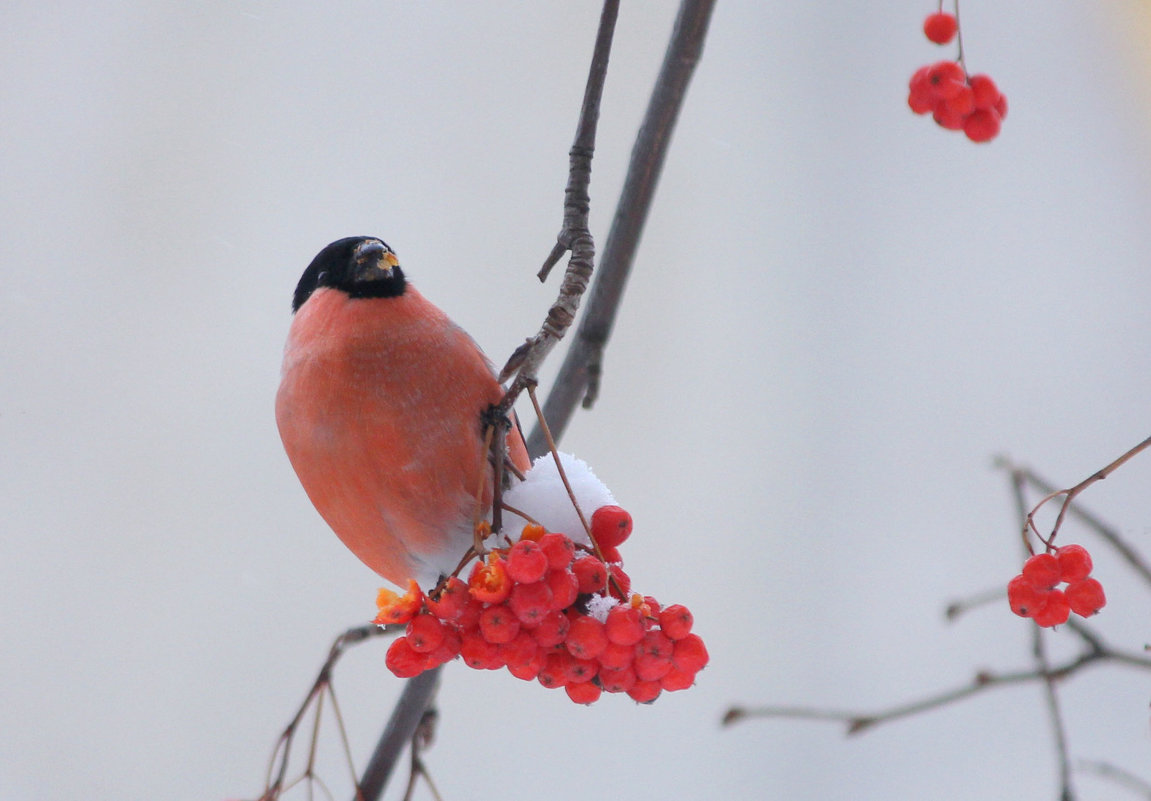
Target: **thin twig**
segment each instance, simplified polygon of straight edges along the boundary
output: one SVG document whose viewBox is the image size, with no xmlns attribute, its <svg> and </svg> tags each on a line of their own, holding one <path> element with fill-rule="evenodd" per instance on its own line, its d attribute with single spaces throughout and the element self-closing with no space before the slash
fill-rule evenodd
<svg viewBox="0 0 1151 801">
<path fill-rule="evenodd" d="M 1045 634 L 1038 625 L 1032 627 L 1032 651 L 1039 673 L 1044 677 L 1044 696 L 1049 715 L 1058 758 L 1061 790 L 1061 801 L 1073 801 L 1074 793 L 1071 782 L 1071 767 L 1065 727 L 1055 681 L 1051 673 L 1050 663 L 1046 647 Z M 1025 478 L 1018 471 L 1013 471 L 1010 475 L 1013 496 L 1015 501 L 1018 519 L 1026 521 L 1028 516 L 1025 494 Z M 1097 643 L 1093 645 L 1089 653 L 1098 653 Z"/>
<path fill-rule="evenodd" d="M 1150 436 L 1115 460 L 1071 488 L 1051 491 L 1026 515 L 1022 531 L 1024 540 L 1029 552 L 1033 552 L 1027 535 L 1032 532 L 1049 549 L 1053 547 L 1054 540 L 1073 500 L 1078 494 L 1096 482 L 1103 480 L 1120 467 L 1151 445 Z M 1034 517 L 1043 505 L 1061 495 L 1065 497 L 1050 534 L 1045 538 L 1034 523 Z"/>
<path fill-rule="evenodd" d="M 1110 780 L 1140 795 L 1145 799 L 1151 801 L 1151 782 L 1131 772 L 1106 761 L 1078 760 L 1076 768 L 1079 772 L 1093 774 Z"/>
<path fill-rule="evenodd" d="M 556 438 L 561 438 L 580 399 L 584 398 L 587 409 L 597 393 L 604 349 L 611 333 L 653 199 L 678 116 L 694 71 L 700 58 L 715 0 L 684 0 L 680 6 L 669 45 L 632 151 L 629 166 L 593 284 L 588 293 L 584 314 L 544 406 L 544 413 Z M 534 454 L 545 453 L 541 432 L 538 426 L 528 439 L 528 451 Z"/>
<path fill-rule="evenodd" d="M 508 413 L 523 390 L 538 383 L 538 371 L 548 354 L 563 337 L 574 320 L 594 268 L 595 248 L 589 225 L 591 161 L 594 153 L 599 111 L 620 0 L 605 0 L 601 16 L 577 131 L 569 155 L 569 178 L 565 193 L 563 224 L 554 247 L 539 275 L 542 281 L 565 250 L 570 250 L 570 257 L 557 299 L 551 306 L 539 331 L 513 354 L 499 375 L 501 383 L 516 375 L 499 406 L 503 413 Z"/>
<path fill-rule="evenodd" d="M 977 594 L 951 601 L 945 608 L 945 617 L 949 622 L 953 622 L 961 616 L 977 608 L 1002 601 L 1005 597 L 1005 591 L 1001 586 Z"/>
<path fill-rule="evenodd" d="M 1151 568 L 1139 553 L 1125 541 L 1118 531 L 1084 508 L 1077 501 L 1068 507 L 1069 514 L 1078 519 L 1100 535 L 1144 580 L 1147 584 L 1151 586 Z M 1006 456 L 999 456 L 995 461 L 996 466 L 1006 470 L 1019 472 L 1031 486 L 1041 493 L 1048 494 L 1056 492 L 1054 484 L 1037 474 L 1031 468 L 1016 466 Z"/>
</svg>

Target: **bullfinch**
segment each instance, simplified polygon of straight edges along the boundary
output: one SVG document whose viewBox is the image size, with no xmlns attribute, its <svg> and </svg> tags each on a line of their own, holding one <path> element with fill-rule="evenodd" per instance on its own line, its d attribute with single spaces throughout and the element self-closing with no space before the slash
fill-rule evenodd
<svg viewBox="0 0 1151 801">
<path fill-rule="evenodd" d="M 412 578 L 426 589 L 455 569 L 473 541 L 475 521 L 489 510 L 493 495 L 493 470 L 484 446 L 485 414 L 504 394 L 490 363 L 473 340 L 408 282 L 393 250 L 378 237 L 348 237 L 329 244 L 310 263 L 296 287 L 275 410 L 278 429 L 290 461 L 309 499 L 346 546 L 374 572 L 403 587 Z M 507 438 L 508 459 L 523 472 L 531 465 L 518 427 L 513 424 Z"/>
</svg>

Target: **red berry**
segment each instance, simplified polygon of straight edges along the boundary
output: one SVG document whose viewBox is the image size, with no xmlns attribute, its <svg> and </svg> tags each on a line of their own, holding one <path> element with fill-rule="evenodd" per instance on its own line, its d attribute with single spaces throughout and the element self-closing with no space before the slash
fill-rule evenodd
<svg viewBox="0 0 1151 801">
<path fill-rule="evenodd" d="M 946 100 L 944 99 L 937 102 L 933 115 L 933 119 L 939 126 L 949 130 L 963 130 L 967 118 L 967 115 L 953 111 L 948 105 Z"/>
<path fill-rule="evenodd" d="M 512 589 L 513 581 L 507 571 L 506 562 L 494 553 L 489 555 L 488 560 L 477 562 L 470 575 L 469 582 L 470 593 L 474 599 L 481 602 L 494 604 L 501 603 L 506 600 Z"/>
<path fill-rule="evenodd" d="M 912 111 L 918 114 L 924 114 L 934 110 L 936 102 L 929 79 L 930 66 L 923 66 L 914 73 L 909 83 L 909 91 L 908 104 Z"/>
<path fill-rule="evenodd" d="M 600 696 L 602 692 L 601 688 L 595 684 L 589 681 L 575 684 L 568 684 L 565 688 L 566 693 L 573 702 L 586 705 L 594 703 Z"/>
<path fill-rule="evenodd" d="M 507 558 L 507 572 L 515 582 L 523 584 L 530 584 L 541 580 L 547 572 L 549 565 L 547 556 L 536 542 L 521 539 L 511 548 Z"/>
<path fill-rule="evenodd" d="M 467 665 L 475 669 L 496 669 L 505 666 L 501 658 L 499 646 L 484 639 L 478 631 L 465 634 L 461 638 L 460 656 Z"/>
<path fill-rule="evenodd" d="M 660 679 L 660 685 L 663 690 L 668 692 L 684 690 L 690 688 L 695 682 L 695 672 L 682 670 L 673 664 L 673 668 Z"/>
<path fill-rule="evenodd" d="M 573 542 L 564 534 L 551 532 L 545 535 L 539 541 L 540 547 L 547 557 L 551 569 L 563 569 L 568 567 L 574 558 L 575 550 Z"/>
<path fill-rule="evenodd" d="M 618 670 L 626 668 L 632 665 L 637 653 L 637 645 L 623 645 L 610 641 L 598 658 L 600 663 L 604 669 L 613 670 Z"/>
<path fill-rule="evenodd" d="M 958 28 L 957 18 L 951 14 L 943 12 L 938 12 L 928 15 L 924 22 L 923 29 L 927 38 L 934 43 L 942 45 L 950 42 L 954 37 Z"/>
<path fill-rule="evenodd" d="M 1000 121 L 1004 120 L 1007 115 L 1007 101 L 1005 95 L 1001 94 L 995 102 L 994 109 L 999 116 Z"/>
<path fill-rule="evenodd" d="M 608 613 L 605 623 L 605 632 L 609 642 L 625 646 L 632 646 L 642 640 L 646 632 L 643 620 L 639 610 L 628 605 L 621 604 L 614 607 Z"/>
<path fill-rule="evenodd" d="M 649 681 L 637 680 L 635 684 L 625 692 L 634 700 L 640 703 L 652 703 L 658 698 L 661 688 L 658 681 Z"/>
<path fill-rule="evenodd" d="M 565 568 L 550 570 L 546 576 L 543 583 L 547 585 L 552 593 L 550 609 L 555 610 L 563 610 L 575 603 L 579 592 L 579 581 L 571 571 Z"/>
<path fill-rule="evenodd" d="M 628 692 L 635 684 L 637 679 L 633 668 L 629 665 L 619 669 L 608 669 L 601 667 L 597 678 L 604 691 L 611 693 Z"/>
<path fill-rule="evenodd" d="M 545 582 L 537 582 L 530 584 L 518 584 L 514 586 L 508 600 L 508 605 L 516 617 L 524 626 L 529 628 L 539 625 L 552 608 L 552 591 Z"/>
<path fill-rule="evenodd" d="M 1060 581 L 1060 569 L 1056 557 L 1049 553 L 1038 553 L 1026 560 L 1022 569 L 1022 577 L 1039 590 L 1054 588 Z"/>
<path fill-rule="evenodd" d="M 969 86 L 964 86 L 960 91 L 950 98 L 943 101 L 949 114 L 965 117 L 970 114 L 975 110 L 975 105 L 974 94 L 972 90 Z"/>
<path fill-rule="evenodd" d="M 1106 599 L 1102 585 L 1098 580 L 1091 578 L 1085 578 L 1069 585 L 1064 593 L 1068 602 L 1070 609 L 1080 616 L 1088 617 L 1100 611 L 1106 603 Z"/>
<path fill-rule="evenodd" d="M 500 655 L 509 668 L 518 665 L 528 664 L 539 653 L 540 648 L 534 637 L 529 631 L 521 629 L 511 641 L 500 645 Z"/>
<path fill-rule="evenodd" d="M 672 657 L 674 649 L 673 642 L 660 631 L 649 631 L 637 647 L 637 653 L 634 663 L 637 678 L 643 681 L 657 681 L 672 669 Z"/>
<path fill-rule="evenodd" d="M 389 646 L 385 659 L 385 664 L 392 673 L 400 678 L 411 678 L 423 672 L 427 664 L 428 658 L 427 654 L 415 651 L 405 636 L 400 636 Z"/>
<path fill-rule="evenodd" d="M 438 648 L 427 654 L 428 662 L 427 667 L 431 668 L 453 660 L 460 654 L 462 643 L 460 634 L 449 627 L 445 626 L 444 639 Z"/>
<path fill-rule="evenodd" d="M 964 134 L 972 141 L 978 143 L 988 142 L 997 136 L 1001 127 L 999 114 L 993 110 L 976 109 L 965 121 L 963 125 Z"/>
<path fill-rule="evenodd" d="M 610 546 L 601 546 L 600 551 L 604 562 L 610 565 L 613 564 L 622 564 L 623 560 L 618 548 Z"/>
<path fill-rule="evenodd" d="M 589 555 L 576 560 L 572 563 L 572 571 L 577 576 L 579 592 L 583 594 L 598 593 L 603 591 L 607 580 L 607 566 L 596 557 Z"/>
<path fill-rule="evenodd" d="M 632 532 L 633 524 L 631 515 L 621 507 L 614 505 L 608 505 L 599 508 L 593 513 L 591 523 L 591 535 L 593 539 L 600 548 L 616 548 L 625 541 Z"/>
<path fill-rule="evenodd" d="M 1007 592 L 1009 604 L 1013 612 L 1022 617 L 1032 617 L 1046 602 L 1045 591 L 1038 590 L 1021 574 L 1014 577 L 1007 585 Z"/>
<path fill-rule="evenodd" d="M 976 108 L 985 110 L 992 109 L 1000 96 L 999 89 L 991 78 L 983 73 L 969 77 L 969 84 L 972 90 Z"/>
<path fill-rule="evenodd" d="M 709 660 L 709 655 L 702 639 L 697 634 L 690 634 L 675 642 L 671 659 L 675 667 L 692 674 L 705 667 Z"/>
<path fill-rule="evenodd" d="M 1086 579 L 1091 573 L 1093 566 L 1092 559 L 1088 552 L 1083 546 L 1076 544 L 1072 544 L 1057 548 L 1055 554 L 1060 571 L 1060 580 L 1070 584 Z"/>
<path fill-rule="evenodd" d="M 564 613 L 557 611 L 547 613 L 535 628 L 530 630 L 541 648 L 550 648 L 562 644 L 566 638 L 570 628 L 570 620 Z"/>
<path fill-rule="evenodd" d="M 962 67 L 957 62 L 944 60 L 931 65 L 928 69 L 926 80 L 931 94 L 936 100 L 950 98 L 961 92 L 966 86 L 966 76 Z"/>
<path fill-rule="evenodd" d="M 514 676 L 522 680 L 529 681 L 537 679 L 539 674 L 545 663 L 546 658 L 541 648 L 533 656 L 524 663 L 508 664 L 506 669 Z"/>
<path fill-rule="evenodd" d="M 556 652 L 547 656 L 542 667 L 538 673 L 537 679 L 541 685 L 550 688 L 565 686 L 567 682 L 565 667 L 565 654 Z"/>
<path fill-rule="evenodd" d="M 690 634 L 693 623 L 693 615 L 684 605 L 674 604 L 663 609 L 659 615 L 660 628 L 671 640 L 679 640 Z"/>
<path fill-rule="evenodd" d="M 591 681 L 597 674 L 600 665 L 596 660 L 578 658 L 569 654 L 561 654 L 564 658 L 562 663 L 564 667 L 568 685 L 572 684 Z"/>
<path fill-rule="evenodd" d="M 564 643 L 565 647 L 572 655 L 581 659 L 593 659 L 597 657 L 606 649 L 608 642 L 604 624 L 592 617 L 581 615 L 571 622 L 570 629 Z"/>
<path fill-rule="evenodd" d="M 1071 610 L 1069 603 L 1063 591 L 1059 590 L 1050 590 L 1047 594 L 1046 602 L 1032 617 L 1037 624 L 1044 627 L 1052 627 L 1061 625 L 1067 621 Z"/>
<path fill-rule="evenodd" d="M 413 618 L 408 624 L 406 630 L 407 639 L 412 649 L 417 652 L 427 654 L 437 649 L 443 642 L 445 634 L 445 626 L 435 617 L 429 613 L 421 613 Z"/>
<path fill-rule="evenodd" d="M 497 604 L 489 607 L 481 614 L 479 630 L 483 638 L 490 643 L 499 644 L 508 643 L 516 637 L 520 629 L 520 621 L 507 604 Z"/>
<path fill-rule="evenodd" d="M 610 564 L 609 569 L 612 579 L 609 583 L 609 590 L 611 595 L 622 601 L 629 601 L 631 594 L 631 580 L 619 564 Z"/>
<path fill-rule="evenodd" d="M 459 619 L 463 614 L 471 599 L 467 583 L 457 577 L 452 577 L 445 584 L 438 599 L 433 600 L 429 595 L 426 602 L 428 610 L 442 621 L 454 621 Z"/>
</svg>

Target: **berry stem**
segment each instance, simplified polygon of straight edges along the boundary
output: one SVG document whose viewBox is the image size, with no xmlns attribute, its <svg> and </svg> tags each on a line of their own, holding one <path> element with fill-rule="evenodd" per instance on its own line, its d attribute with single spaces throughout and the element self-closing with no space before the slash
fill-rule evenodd
<svg viewBox="0 0 1151 801">
<path fill-rule="evenodd" d="M 959 7 L 959 0 L 954 0 L 954 14 L 956 21 L 956 31 L 958 54 L 957 61 L 963 69 L 965 76 L 968 75 L 964 57 L 963 38 Z"/>
</svg>

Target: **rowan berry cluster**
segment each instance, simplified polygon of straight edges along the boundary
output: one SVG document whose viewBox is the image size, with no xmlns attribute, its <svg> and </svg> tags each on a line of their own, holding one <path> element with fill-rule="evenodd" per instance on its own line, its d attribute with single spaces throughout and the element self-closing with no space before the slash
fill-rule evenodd
<svg viewBox="0 0 1151 801">
<path fill-rule="evenodd" d="M 1065 623 L 1072 611 L 1084 618 L 1095 614 L 1107 603 L 1100 581 L 1090 577 L 1093 562 L 1086 549 L 1079 545 L 1072 544 L 1034 555 L 1025 562 L 1021 573 L 1013 578 L 1007 585 L 1009 603 L 1013 612 L 1020 616 L 1032 618 L 1039 626 L 1052 627 Z M 1067 583 L 1064 589 L 1057 588 L 1060 583 Z"/>
<path fill-rule="evenodd" d="M 618 506 L 603 506 L 592 515 L 591 534 L 603 559 L 594 550 L 576 544 L 567 536 L 530 524 L 511 548 L 494 550 L 475 564 L 466 582 L 454 576 L 426 596 L 414 581 L 403 597 L 386 589 L 379 591 L 377 625 L 406 624 L 405 634 L 391 643 L 386 658 L 387 667 L 399 678 L 411 677 L 459 657 L 471 668 L 494 670 L 506 667 L 513 676 L 551 688 L 563 688 L 574 703 L 591 704 L 604 692 L 625 693 L 638 702 L 652 702 L 664 691 L 683 690 L 693 685 L 695 674 L 707 664 L 708 655 L 702 639 L 691 631 L 693 617 L 684 605 L 662 606 L 652 597 L 632 593 L 617 550 L 633 529 L 630 515 Z"/>
<path fill-rule="evenodd" d="M 997 136 L 1007 112 L 1007 100 L 990 77 L 982 74 L 969 76 L 963 63 L 961 47 L 959 61 L 944 60 L 922 67 L 915 72 L 910 80 L 908 104 L 917 115 L 931 113 L 937 125 L 950 130 L 962 130 L 970 140 L 980 143 L 989 141 Z M 950 43 L 959 30 L 957 16 L 941 11 L 928 15 L 924 23 L 924 33 L 930 41 L 942 45 Z"/>
</svg>

